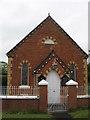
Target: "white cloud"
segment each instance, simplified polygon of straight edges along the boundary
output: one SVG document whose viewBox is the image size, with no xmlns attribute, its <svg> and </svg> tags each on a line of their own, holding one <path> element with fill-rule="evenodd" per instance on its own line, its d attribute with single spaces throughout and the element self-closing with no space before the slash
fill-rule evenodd
<svg viewBox="0 0 90 120">
<path fill-rule="evenodd" d="M 0 34 L 1 32 L 2 36 L 0 39 L 0 43 L 2 40 L 3 47 L 2 54 L 2 56 L 0 52 L 0 60 L 4 60 L 7 61 L 7 56 L 6 58 L 5 53 L 11 49 L 14 46 L 24 37 L 34 28 L 42 21 L 46 18 L 48 13 L 49 13 L 50 11 L 51 15 L 60 26 L 64 28 L 64 29 L 79 45 L 83 50 L 87 52 L 88 37 L 87 32 L 88 22 L 87 24 L 88 16 L 88 0 L 1 0 L 0 3 L 0 26 L 2 23 L 2 29 L 0 29 Z M 1 48 L 0 46 L 0 50 L 1 52 Z"/>
</svg>

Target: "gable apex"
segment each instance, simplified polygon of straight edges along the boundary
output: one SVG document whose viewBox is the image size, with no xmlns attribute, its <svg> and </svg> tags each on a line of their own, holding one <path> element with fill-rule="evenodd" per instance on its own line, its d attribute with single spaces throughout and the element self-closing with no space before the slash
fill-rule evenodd
<svg viewBox="0 0 90 120">
<path fill-rule="evenodd" d="M 50 20 L 51 21 L 54 23 L 59 30 L 61 29 L 65 35 L 69 38 L 69 41 L 70 39 L 72 43 L 77 46 L 78 49 L 83 53 L 84 57 L 84 58 L 88 58 L 88 57 L 87 53 L 82 50 L 80 46 L 79 48 L 79 45 L 70 37 L 58 23 L 50 16 L 50 13 L 49 13 L 47 18 L 43 20 L 40 24 L 27 35 L 14 47 L 8 52 L 7 51 L 7 56 L 10 57 L 12 57 L 13 51 L 16 51 L 14 50 L 18 49 L 18 47 L 22 45 L 30 36 L 34 34 L 34 32 L 38 30 L 38 28 L 39 30 L 41 26 L 46 23 L 46 21 Z"/>
</svg>

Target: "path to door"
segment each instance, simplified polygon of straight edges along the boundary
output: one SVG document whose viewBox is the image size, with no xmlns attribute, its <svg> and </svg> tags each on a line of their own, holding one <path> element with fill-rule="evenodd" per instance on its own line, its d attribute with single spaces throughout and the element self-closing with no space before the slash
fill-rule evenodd
<svg viewBox="0 0 90 120">
<path fill-rule="evenodd" d="M 71 116 L 66 112 L 55 112 L 51 114 L 54 116 L 54 120 L 73 120 Z"/>
</svg>

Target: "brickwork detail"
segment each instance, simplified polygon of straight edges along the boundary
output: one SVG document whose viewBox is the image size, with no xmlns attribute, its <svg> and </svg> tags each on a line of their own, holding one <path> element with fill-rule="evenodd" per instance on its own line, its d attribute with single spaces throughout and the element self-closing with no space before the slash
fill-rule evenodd
<svg viewBox="0 0 90 120">
<path fill-rule="evenodd" d="M 50 36 L 45 36 L 47 37 L 43 38 L 42 43 L 45 44 L 45 41 L 49 40 L 48 39 L 52 41 L 54 43 L 52 44 L 57 44 L 56 39 L 55 40 L 52 36 L 48 37 Z"/>
<path fill-rule="evenodd" d="M 68 64 L 69 68 L 71 64 L 74 64 L 76 69 L 78 70 L 78 66 L 74 61 L 70 61 Z"/>
<path fill-rule="evenodd" d="M 77 107 L 77 91 L 76 86 L 68 86 L 68 95 L 69 93 L 68 100 L 68 109 L 76 109 Z"/>
<path fill-rule="evenodd" d="M 84 85 L 87 89 L 88 83 L 88 77 L 87 72 L 88 74 L 87 69 L 87 60 L 85 58 L 83 61 L 84 65 L 83 66 L 84 70 L 85 68 L 84 73 Z M 86 95 L 88 92 L 88 88 L 86 92 L 87 92 Z"/>
<path fill-rule="evenodd" d="M 12 73 L 12 62 L 13 58 L 8 58 L 8 81 L 7 85 L 10 86 L 11 85 Z"/>
<path fill-rule="evenodd" d="M 28 65 L 28 68 L 31 69 L 32 68 L 30 62 L 27 61 L 29 60 L 22 60 L 22 62 L 20 62 L 18 68 L 22 69 L 20 68 L 22 68 L 22 64 L 25 63 L 29 64 Z"/>
<path fill-rule="evenodd" d="M 34 108 L 39 109 L 39 99 L 3 99 L 2 102 L 2 110 L 3 112 L 7 111 L 18 110 L 31 110 L 29 109 Z"/>
<path fill-rule="evenodd" d="M 8 77 L 7 86 L 11 86 L 12 74 L 12 64 L 13 58 L 8 58 Z M 8 93 L 8 89 L 7 92 L 7 94 L 9 94 L 11 93 Z"/>
</svg>

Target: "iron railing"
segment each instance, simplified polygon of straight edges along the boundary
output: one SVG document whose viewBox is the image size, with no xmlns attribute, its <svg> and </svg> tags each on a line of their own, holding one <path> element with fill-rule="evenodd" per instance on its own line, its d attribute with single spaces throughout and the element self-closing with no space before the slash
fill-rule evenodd
<svg viewBox="0 0 90 120">
<path fill-rule="evenodd" d="M 19 95 L 22 96 L 28 96 L 26 95 L 31 96 L 38 96 L 39 94 L 39 88 L 38 87 L 34 87 L 34 89 L 32 86 L 28 87 L 24 87 L 14 86 L 0 86 L 0 95 L 6 95 L 19 96 Z"/>
<path fill-rule="evenodd" d="M 90 87 L 86 86 L 78 86 L 77 89 L 77 95 L 88 95 L 88 90 L 89 92 Z"/>
<path fill-rule="evenodd" d="M 38 96 L 39 94 L 39 87 L 35 87 L 33 88 L 32 86 L 28 87 L 21 87 L 21 88 L 18 86 L 0 86 L 0 95 L 15 95 L 13 96 L 22 95 L 27 95 L 31 96 L 34 95 Z M 90 86 L 88 87 L 89 86 L 86 87 L 82 86 L 78 86 L 77 91 L 77 95 L 85 95 L 89 94 L 90 96 Z M 67 96 L 68 94 L 68 88 L 67 87 L 63 87 L 63 89 L 61 86 L 60 91 L 60 96 Z"/>
</svg>

